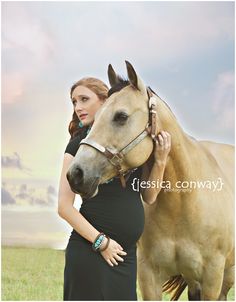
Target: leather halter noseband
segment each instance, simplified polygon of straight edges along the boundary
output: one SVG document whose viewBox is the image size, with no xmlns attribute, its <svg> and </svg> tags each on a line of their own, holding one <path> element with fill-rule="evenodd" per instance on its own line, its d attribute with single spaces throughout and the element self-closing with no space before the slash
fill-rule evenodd
<svg viewBox="0 0 236 302">
<path fill-rule="evenodd" d="M 92 147 L 104 155 L 109 161 L 116 169 L 118 173 L 117 176 L 120 177 L 122 187 L 126 188 L 126 181 L 124 176 L 131 172 L 123 171 L 121 165 L 124 158 L 124 155 L 128 153 L 132 149 L 143 140 L 146 136 L 151 135 L 152 139 L 155 140 L 156 134 L 156 98 L 153 94 L 151 88 L 147 87 L 148 101 L 149 116 L 149 120 L 144 130 L 129 143 L 118 152 L 116 154 L 107 148 L 88 138 L 81 139 L 80 145 L 84 144 Z"/>
</svg>

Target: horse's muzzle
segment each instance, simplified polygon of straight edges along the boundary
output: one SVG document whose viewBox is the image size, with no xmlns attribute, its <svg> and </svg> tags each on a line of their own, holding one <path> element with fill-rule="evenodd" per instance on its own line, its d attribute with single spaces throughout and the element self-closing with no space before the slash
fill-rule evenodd
<svg viewBox="0 0 236 302">
<path fill-rule="evenodd" d="M 83 170 L 78 166 L 75 166 L 67 172 L 66 176 L 72 191 L 77 194 L 81 195 L 82 198 L 86 198 L 87 199 L 93 196 L 97 189 L 99 182 L 99 177 L 95 177 L 85 178 Z"/>
</svg>

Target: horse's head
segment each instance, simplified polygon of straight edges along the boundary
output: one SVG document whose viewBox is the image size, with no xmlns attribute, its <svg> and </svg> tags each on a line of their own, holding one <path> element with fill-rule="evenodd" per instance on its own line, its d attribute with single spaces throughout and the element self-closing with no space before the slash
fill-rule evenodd
<svg viewBox="0 0 236 302">
<path fill-rule="evenodd" d="M 131 169 L 142 165 L 149 157 L 153 149 L 153 144 L 152 140 L 145 129 L 149 121 L 148 94 L 147 89 L 139 77 L 130 63 L 126 62 L 128 77 L 128 81 L 123 81 L 115 72 L 110 64 L 108 68 L 108 75 L 111 86 L 109 93 L 109 97 L 102 107 L 97 111 L 93 125 L 86 139 L 82 141 L 68 172 L 67 177 L 71 187 L 74 192 L 78 193 L 83 197 L 88 198 L 96 194 L 98 185 L 119 174 L 122 174 Z"/>
</svg>

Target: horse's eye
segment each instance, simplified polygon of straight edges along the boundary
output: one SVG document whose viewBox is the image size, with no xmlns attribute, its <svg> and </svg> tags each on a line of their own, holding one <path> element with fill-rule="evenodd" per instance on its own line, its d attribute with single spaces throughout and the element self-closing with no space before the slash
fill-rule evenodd
<svg viewBox="0 0 236 302">
<path fill-rule="evenodd" d="M 127 121 L 128 117 L 129 116 L 125 113 L 123 112 L 119 112 L 115 114 L 114 119 L 113 117 L 114 122 L 118 122 L 119 124 L 123 124 Z"/>
</svg>

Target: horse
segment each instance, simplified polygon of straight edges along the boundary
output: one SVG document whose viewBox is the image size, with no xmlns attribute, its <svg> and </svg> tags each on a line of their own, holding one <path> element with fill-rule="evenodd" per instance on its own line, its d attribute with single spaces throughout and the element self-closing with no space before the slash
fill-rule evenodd
<svg viewBox="0 0 236 302">
<path fill-rule="evenodd" d="M 172 145 L 167 161 L 163 181 L 172 185 L 170 189 L 163 187 L 157 197 L 156 202 L 150 205 L 143 201 L 145 216 L 145 224 L 144 231 L 138 243 L 138 280 L 143 300 L 161 300 L 163 291 L 174 292 L 172 299 L 178 299 L 182 292 L 187 286 L 189 300 L 226 300 L 228 291 L 234 283 L 234 148 L 230 145 L 206 141 L 198 141 L 184 132 L 171 109 L 162 99 L 149 88 L 147 88 L 130 63 L 126 61 L 128 80 L 124 80 L 116 73 L 110 64 L 108 68 L 108 75 L 111 86 L 109 98 L 96 114 L 94 122 L 88 136 L 82 141 L 68 172 L 76 177 L 78 186 L 74 190 L 83 196 L 90 197 L 98 193 L 99 185 L 115 176 L 119 176 L 124 186 L 124 175 L 133 168 L 141 166 L 145 163 L 151 168 L 153 164 L 153 137 L 162 130 L 167 130 L 171 135 Z M 73 181 L 70 186 L 75 186 Z"/>
</svg>

